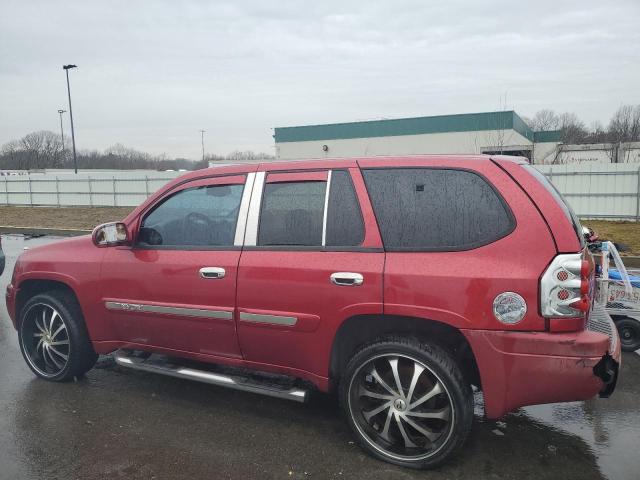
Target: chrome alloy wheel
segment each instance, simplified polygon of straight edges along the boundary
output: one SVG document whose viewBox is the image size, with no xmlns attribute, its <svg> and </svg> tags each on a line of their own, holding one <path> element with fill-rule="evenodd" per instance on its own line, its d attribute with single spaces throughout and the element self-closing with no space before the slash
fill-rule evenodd
<svg viewBox="0 0 640 480">
<path fill-rule="evenodd" d="M 395 354 L 385 354 L 376 357 L 363 364 L 355 373 L 349 386 L 348 406 L 357 429 L 366 441 L 374 448 L 384 455 L 398 460 L 413 461 L 423 460 L 436 454 L 447 442 L 452 433 L 455 413 L 451 397 L 441 379 L 424 363 L 410 356 Z"/>
<path fill-rule="evenodd" d="M 35 370 L 44 377 L 55 377 L 64 371 L 69 361 L 70 347 L 70 342 L 66 324 L 58 312 L 49 305 L 39 303 L 32 306 L 23 317 L 23 324 L 21 328 L 21 340 L 26 359 Z"/>
</svg>

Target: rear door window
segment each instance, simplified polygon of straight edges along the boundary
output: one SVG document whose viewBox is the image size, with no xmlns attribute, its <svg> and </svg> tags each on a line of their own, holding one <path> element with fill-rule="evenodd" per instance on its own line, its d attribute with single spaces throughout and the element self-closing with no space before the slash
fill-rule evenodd
<svg viewBox="0 0 640 480">
<path fill-rule="evenodd" d="M 327 247 L 334 248 L 356 246 L 361 244 L 364 238 L 364 223 L 356 193 L 349 172 L 345 170 L 329 171 L 275 172 L 268 175 L 263 190 L 257 239 L 257 246 L 280 246 Z"/>
<path fill-rule="evenodd" d="M 258 246 L 322 246 L 323 218 L 325 201 L 326 181 L 303 181 L 301 182 L 288 182 L 266 183 L 264 187 L 258 234 Z"/>
<path fill-rule="evenodd" d="M 480 175 L 466 170 L 439 168 L 385 168 L 362 170 L 386 249 L 400 251 L 446 251 L 465 250 L 485 245 L 505 236 L 515 228 L 515 220 L 510 210 L 498 192 Z"/>
</svg>

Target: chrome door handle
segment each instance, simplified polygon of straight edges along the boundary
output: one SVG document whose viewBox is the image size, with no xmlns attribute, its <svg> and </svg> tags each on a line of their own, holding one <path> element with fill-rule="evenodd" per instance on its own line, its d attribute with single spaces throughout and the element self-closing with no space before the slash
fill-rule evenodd
<svg viewBox="0 0 640 480">
<path fill-rule="evenodd" d="M 358 286 L 362 285 L 364 280 L 362 275 L 358 273 L 346 272 L 334 272 L 330 277 L 332 283 L 336 285 L 343 286 Z"/>
<path fill-rule="evenodd" d="M 200 277 L 206 279 L 220 279 L 224 278 L 226 273 L 224 268 L 216 267 L 204 267 L 199 270 Z"/>
</svg>

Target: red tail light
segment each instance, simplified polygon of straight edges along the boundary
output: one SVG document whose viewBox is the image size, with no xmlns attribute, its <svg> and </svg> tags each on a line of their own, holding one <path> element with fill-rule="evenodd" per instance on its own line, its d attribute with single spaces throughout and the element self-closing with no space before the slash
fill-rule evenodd
<svg viewBox="0 0 640 480">
<path fill-rule="evenodd" d="M 568 318 L 585 317 L 591 305 L 591 283 L 594 264 L 591 254 L 586 251 L 582 253 L 568 254 L 561 254 L 556 256 L 541 278 L 540 287 L 540 299 L 542 316 L 549 318 Z"/>
</svg>

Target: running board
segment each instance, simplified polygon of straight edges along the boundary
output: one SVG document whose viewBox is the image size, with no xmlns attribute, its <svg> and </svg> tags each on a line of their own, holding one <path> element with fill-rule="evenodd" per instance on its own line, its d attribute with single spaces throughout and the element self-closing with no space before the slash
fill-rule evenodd
<svg viewBox="0 0 640 480">
<path fill-rule="evenodd" d="M 273 383 L 259 381 L 249 377 L 237 374 L 220 373 L 206 370 L 187 367 L 168 361 L 165 356 L 161 361 L 154 354 L 147 358 L 135 356 L 123 351 L 118 351 L 114 354 L 115 362 L 122 367 L 148 372 L 161 374 L 178 378 L 187 379 L 230 388 L 303 403 L 308 399 L 309 390 L 289 385 L 278 385 Z"/>
</svg>

